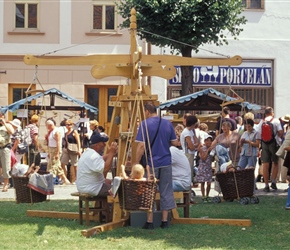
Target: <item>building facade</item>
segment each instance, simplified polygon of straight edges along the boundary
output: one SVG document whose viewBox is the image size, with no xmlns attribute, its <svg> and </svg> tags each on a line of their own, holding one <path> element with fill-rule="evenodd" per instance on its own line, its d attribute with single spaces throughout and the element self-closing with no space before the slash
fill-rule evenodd
<svg viewBox="0 0 290 250">
<path fill-rule="evenodd" d="M 1 86 L 0 99 L 0 106 L 5 106 L 25 96 L 25 91 L 29 86 L 36 91 L 40 88 L 48 89 L 54 87 L 78 99 L 89 103 L 99 108 L 99 114 L 95 117 L 104 128 L 109 126 L 112 108 L 108 107 L 108 102 L 111 96 L 116 94 L 117 88 L 120 84 L 127 84 L 127 79 L 119 77 L 111 77 L 98 80 L 92 77 L 91 72 L 92 65 L 71 66 L 67 65 L 59 66 L 55 65 L 34 67 L 23 62 L 24 55 L 29 54 L 40 56 L 47 55 L 54 58 L 80 56 L 95 54 L 130 54 L 130 38 L 128 30 L 120 30 L 117 25 L 123 21 L 115 12 L 114 1 L 106 0 L 88 0 L 84 1 L 72 0 L 43 1 L 39 0 L 5 0 L 0 2 L 0 82 Z M 290 32 L 287 28 L 290 21 L 290 16 L 288 12 L 290 1 L 270 0 L 243 0 L 245 7 L 244 14 L 248 21 L 238 40 L 229 38 L 229 45 L 218 47 L 211 45 L 203 46 L 198 55 L 194 54 L 191 56 L 210 58 L 219 56 L 207 51 L 212 51 L 227 56 L 240 55 L 243 59 L 243 64 L 237 67 L 218 67 L 210 65 L 203 67 L 193 67 L 194 90 L 212 87 L 226 93 L 231 86 L 244 100 L 265 106 L 269 105 L 275 107 L 275 116 L 281 116 L 288 112 L 287 101 L 288 61 Z M 180 71 L 177 64 L 177 76 L 169 81 L 156 77 L 150 77 L 152 93 L 158 94 L 160 102 L 180 95 Z M 165 49 L 152 46 L 150 50 L 152 54 L 170 53 Z M 143 48 L 143 53 L 147 53 L 148 45 L 144 42 L 138 41 Z M 65 111 L 58 116 L 58 121 L 62 120 L 67 112 Z"/>
</svg>

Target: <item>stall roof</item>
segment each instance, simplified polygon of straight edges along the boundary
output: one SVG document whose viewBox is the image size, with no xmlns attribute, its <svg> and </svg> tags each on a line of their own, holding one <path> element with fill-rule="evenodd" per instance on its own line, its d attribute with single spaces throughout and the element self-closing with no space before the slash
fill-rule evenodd
<svg viewBox="0 0 290 250">
<path fill-rule="evenodd" d="M 188 95 L 173 99 L 167 101 L 160 104 L 159 109 L 176 110 L 189 110 L 212 111 L 221 111 L 221 105 L 225 100 L 226 102 L 231 101 L 238 100 L 237 98 L 231 97 L 224 94 L 212 88 L 208 88 Z M 241 111 L 243 106 L 246 110 L 260 110 L 261 106 L 256 104 L 252 104 L 248 102 L 239 102 L 237 103 L 226 105 L 230 107 L 231 111 Z"/>
<path fill-rule="evenodd" d="M 71 96 L 55 88 L 52 88 L 47 90 L 17 101 L 7 106 L 1 107 L 1 111 L 5 113 L 8 111 L 14 112 L 14 111 L 25 108 L 32 100 L 35 100 L 44 96 L 49 95 L 50 97 L 50 105 L 45 107 L 46 110 L 79 110 L 84 109 L 88 110 L 93 113 L 98 113 L 98 109 L 89 104 L 86 103 L 78 100 Z M 55 106 L 55 97 L 57 97 L 74 103 L 78 105 L 78 107 L 70 106 Z M 28 105 L 28 109 L 36 110 L 41 108 L 41 106 L 32 105 Z"/>
</svg>

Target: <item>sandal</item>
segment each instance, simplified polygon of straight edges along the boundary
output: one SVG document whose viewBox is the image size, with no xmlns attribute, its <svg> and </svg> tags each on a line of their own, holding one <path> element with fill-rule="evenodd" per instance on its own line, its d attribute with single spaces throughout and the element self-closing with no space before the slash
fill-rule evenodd
<svg viewBox="0 0 290 250">
<path fill-rule="evenodd" d="M 8 190 L 8 185 L 4 186 L 3 187 L 2 192 L 7 192 Z"/>
</svg>

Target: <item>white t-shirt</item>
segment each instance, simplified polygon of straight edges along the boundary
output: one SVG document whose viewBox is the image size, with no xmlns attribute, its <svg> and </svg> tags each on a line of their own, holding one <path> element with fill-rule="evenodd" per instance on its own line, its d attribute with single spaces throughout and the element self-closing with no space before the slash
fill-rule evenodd
<svg viewBox="0 0 290 250">
<path fill-rule="evenodd" d="M 85 150 L 85 151 L 81 156 L 78 162 L 77 175 L 76 185 L 79 192 L 83 193 L 87 193 L 93 195 L 98 195 L 105 180 L 103 172 L 105 163 L 102 156 L 95 151 L 95 150 L 89 148 Z"/>
<path fill-rule="evenodd" d="M 282 130 L 283 131 L 281 124 L 279 120 L 280 119 L 274 118 L 271 122 L 273 125 L 274 130 L 273 133 L 274 131 L 276 141 L 278 145 L 281 145 L 282 141 L 282 140 L 278 135 L 278 131 Z M 262 135 L 262 133 L 261 128 L 264 121 L 263 118 L 258 125 L 256 130 Z M 274 117 L 270 116 L 266 116 L 268 117 L 265 117 L 265 121 L 269 121 Z"/>
<path fill-rule="evenodd" d="M 204 144 L 204 140 L 205 138 L 208 134 L 208 133 L 202 130 L 200 130 L 199 135 L 199 140 L 200 144 Z"/>
<path fill-rule="evenodd" d="M 177 181 L 180 182 L 185 190 L 189 190 L 191 185 L 191 170 L 189 162 L 183 151 L 171 145 L 170 149 L 172 162 L 171 164 L 172 168 L 172 177 L 173 181 Z"/>
<path fill-rule="evenodd" d="M 190 150 L 187 146 L 185 142 L 185 138 L 189 136 L 190 137 L 193 144 L 194 144 L 194 135 L 193 131 L 188 129 L 189 128 L 185 128 L 182 132 L 180 136 L 180 142 L 184 153 L 193 154 L 195 154 L 195 150 Z"/>
</svg>

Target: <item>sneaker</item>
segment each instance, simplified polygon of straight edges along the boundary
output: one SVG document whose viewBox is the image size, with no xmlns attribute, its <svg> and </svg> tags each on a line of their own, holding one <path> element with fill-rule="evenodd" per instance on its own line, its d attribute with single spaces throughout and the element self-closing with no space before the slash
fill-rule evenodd
<svg viewBox="0 0 290 250">
<path fill-rule="evenodd" d="M 208 202 L 207 197 L 202 197 L 202 201 L 205 203 L 207 203 Z"/>
<path fill-rule="evenodd" d="M 212 202 L 211 198 L 209 197 L 206 198 L 207 202 Z"/>
<path fill-rule="evenodd" d="M 277 190 L 277 188 L 276 183 L 272 183 L 271 186 L 272 189 Z"/>
<path fill-rule="evenodd" d="M 265 192 L 270 192 L 270 190 L 269 186 L 267 186 L 262 190 Z"/>
<path fill-rule="evenodd" d="M 168 222 L 166 221 L 162 221 L 160 226 L 162 229 L 169 228 Z"/>
<path fill-rule="evenodd" d="M 146 222 L 142 228 L 143 229 L 147 229 L 151 230 L 154 229 L 153 223 Z"/>
</svg>

